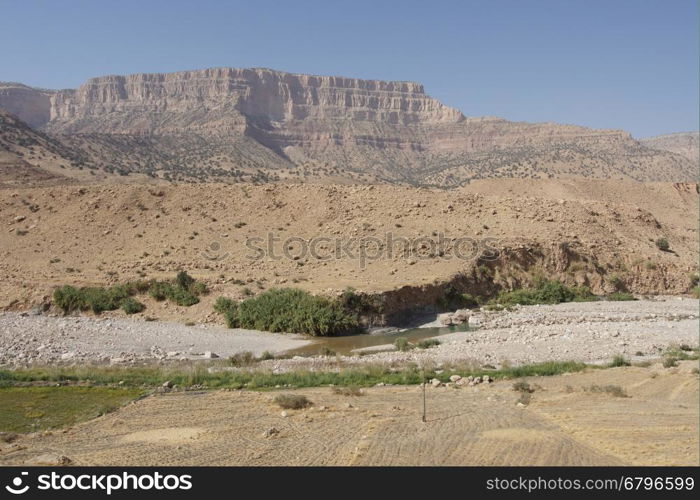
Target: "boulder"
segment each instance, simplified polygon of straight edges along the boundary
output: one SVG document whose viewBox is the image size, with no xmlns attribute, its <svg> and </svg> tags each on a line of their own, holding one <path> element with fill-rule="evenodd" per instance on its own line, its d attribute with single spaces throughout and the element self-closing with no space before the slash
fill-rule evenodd
<svg viewBox="0 0 700 500">
<path fill-rule="evenodd" d="M 461 324 L 462 323 L 468 322 L 470 318 L 469 310 L 467 309 L 459 309 L 454 313 L 452 317 L 454 322 Z"/>
</svg>

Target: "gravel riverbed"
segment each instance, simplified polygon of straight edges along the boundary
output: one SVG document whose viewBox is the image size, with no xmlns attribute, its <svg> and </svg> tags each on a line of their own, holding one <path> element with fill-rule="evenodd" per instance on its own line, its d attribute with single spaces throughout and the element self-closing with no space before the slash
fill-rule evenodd
<svg viewBox="0 0 700 500">
<path fill-rule="evenodd" d="M 372 363 L 395 365 L 410 363 L 446 364 L 473 361 L 497 365 L 505 361 L 516 364 L 555 360 L 574 360 L 594 363 L 607 361 L 619 353 L 634 360 L 658 356 L 671 344 L 699 345 L 698 299 L 666 297 L 625 302 L 598 302 L 518 307 L 515 311 L 471 311 L 480 323 L 479 329 L 440 335 L 440 346 L 403 352 L 379 352 L 362 356 L 348 356 L 280 359 L 262 362 L 261 367 L 280 372 L 304 368 L 313 369 Z M 206 325 L 186 326 L 178 323 L 146 322 L 123 318 L 68 317 L 7 312 L 0 315 L 0 366 L 19 366 L 62 363 L 93 362 L 117 364 L 148 360 L 207 359 L 227 357 L 237 352 L 250 351 L 258 355 L 265 351 L 278 353 L 304 346 L 311 341 L 300 335 L 279 334 Z"/>
</svg>

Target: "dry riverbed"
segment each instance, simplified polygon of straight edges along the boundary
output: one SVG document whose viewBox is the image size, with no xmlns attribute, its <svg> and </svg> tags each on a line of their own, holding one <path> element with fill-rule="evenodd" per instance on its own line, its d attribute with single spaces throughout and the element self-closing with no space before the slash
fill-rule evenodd
<svg viewBox="0 0 700 500">
<path fill-rule="evenodd" d="M 282 372 L 300 368 L 318 369 L 370 363 L 397 365 L 408 363 L 450 364 L 474 361 L 497 365 L 505 361 L 516 364 L 557 360 L 572 360 L 596 363 L 607 361 L 615 355 L 622 354 L 634 360 L 657 357 L 671 344 L 698 345 L 698 300 L 688 298 L 667 297 L 625 302 L 594 302 L 520 307 L 513 311 L 471 311 L 481 325 L 475 330 L 440 335 L 441 345 L 428 349 L 415 349 L 405 352 L 379 352 L 362 356 L 349 356 L 279 359 L 262 362 L 260 367 Z M 116 364 L 147 360 L 207 359 L 227 357 L 242 351 L 279 353 L 322 341 L 297 335 L 279 334 L 204 325 L 186 326 L 178 323 L 146 322 L 117 318 L 70 317 L 9 313 L 0 314 L 0 365 L 9 366 L 56 363 L 97 362 Z"/>
</svg>

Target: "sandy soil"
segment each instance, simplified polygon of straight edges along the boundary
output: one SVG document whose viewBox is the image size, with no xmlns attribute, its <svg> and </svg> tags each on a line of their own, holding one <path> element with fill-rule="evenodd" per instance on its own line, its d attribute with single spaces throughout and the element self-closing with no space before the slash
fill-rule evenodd
<svg viewBox="0 0 700 500">
<path fill-rule="evenodd" d="M 378 387 L 367 389 L 362 397 L 347 397 L 333 394 L 329 388 L 301 389 L 294 391 L 311 399 L 315 406 L 304 410 L 288 410 L 286 418 L 272 401 L 274 394 L 243 391 L 179 392 L 145 398 L 118 411 L 62 431 L 26 436 L 10 445 L 0 445 L 0 464 L 21 464 L 45 453 L 65 455 L 80 465 L 610 465 L 698 465 L 698 375 L 690 372 L 697 362 L 682 362 L 678 368 L 664 369 L 659 364 L 647 368 L 629 367 L 550 377 L 529 378 L 528 382 L 537 388 L 528 407 L 518 407 L 511 380 L 473 386 L 427 388 L 428 422 L 421 423 L 421 387 Z M 593 385 L 621 385 L 629 397 L 594 394 L 581 389 Z M 273 427 L 279 432 L 268 437 L 264 434 Z"/>
<path fill-rule="evenodd" d="M 63 284 L 104 285 L 139 279 L 171 279 L 180 268 L 206 283 L 212 293 L 190 309 L 143 299 L 148 308 L 141 315 L 195 322 L 222 322 L 212 310 L 212 303 L 219 295 L 244 299 L 247 287 L 253 294 L 272 287 L 295 286 L 317 293 L 335 294 L 350 286 L 364 292 L 384 292 L 408 286 L 426 286 L 451 279 L 455 274 L 468 272 L 475 265 L 478 252 L 471 254 L 469 243 L 455 251 L 456 240 L 470 237 L 485 246 L 484 238 L 495 238 L 503 248 L 526 248 L 531 253 L 514 262 L 501 257 L 493 280 L 509 284 L 545 267 L 547 275 L 610 292 L 612 288 L 601 282 L 615 275 L 634 293 L 687 293 L 691 288 L 690 274 L 697 270 L 698 251 L 697 214 L 698 201 L 697 186 L 688 184 L 571 180 L 500 180 L 477 182 L 453 191 L 383 186 L 255 185 L 182 185 L 174 186 L 112 185 L 0 189 L 0 224 L 4 227 L 0 245 L 0 308 L 25 309 L 49 299 L 53 289 Z M 381 252 L 367 242 L 366 259 L 360 259 L 359 241 L 380 240 Z M 672 252 L 661 252 L 653 242 L 660 237 L 668 239 Z M 414 241 L 414 248 L 406 249 L 401 239 Z M 250 246 L 266 250 L 263 257 Z M 571 253 L 562 256 L 561 244 Z M 267 252 L 268 237 L 275 240 Z M 318 243 L 312 256 L 311 241 Z"/>
</svg>

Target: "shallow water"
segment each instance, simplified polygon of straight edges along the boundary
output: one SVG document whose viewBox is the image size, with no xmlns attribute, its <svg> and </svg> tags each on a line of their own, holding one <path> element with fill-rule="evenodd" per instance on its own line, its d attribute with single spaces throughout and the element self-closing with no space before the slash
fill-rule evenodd
<svg viewBox="0 0 700 500">
<path fill-rule="evenodd" d="M 461 325 L 453 326 L 422 328 L 415 328 L 404 330 L 397 330 L 384 333 L 351 335 L 332 337 L 315 337 L 313 343 L 286 352 L 285 354 L 303 356 L 312 356 L 322 354 L 324 349 L 328 349 L 338 354 L 348 355 L 355 349 L 389 344 L 393 344 L 397 338 L 405 338 L 412 343 L 416 343 L 422 340 L 450 333 L 471 330 L 466 323 Z"/>
</svg>

